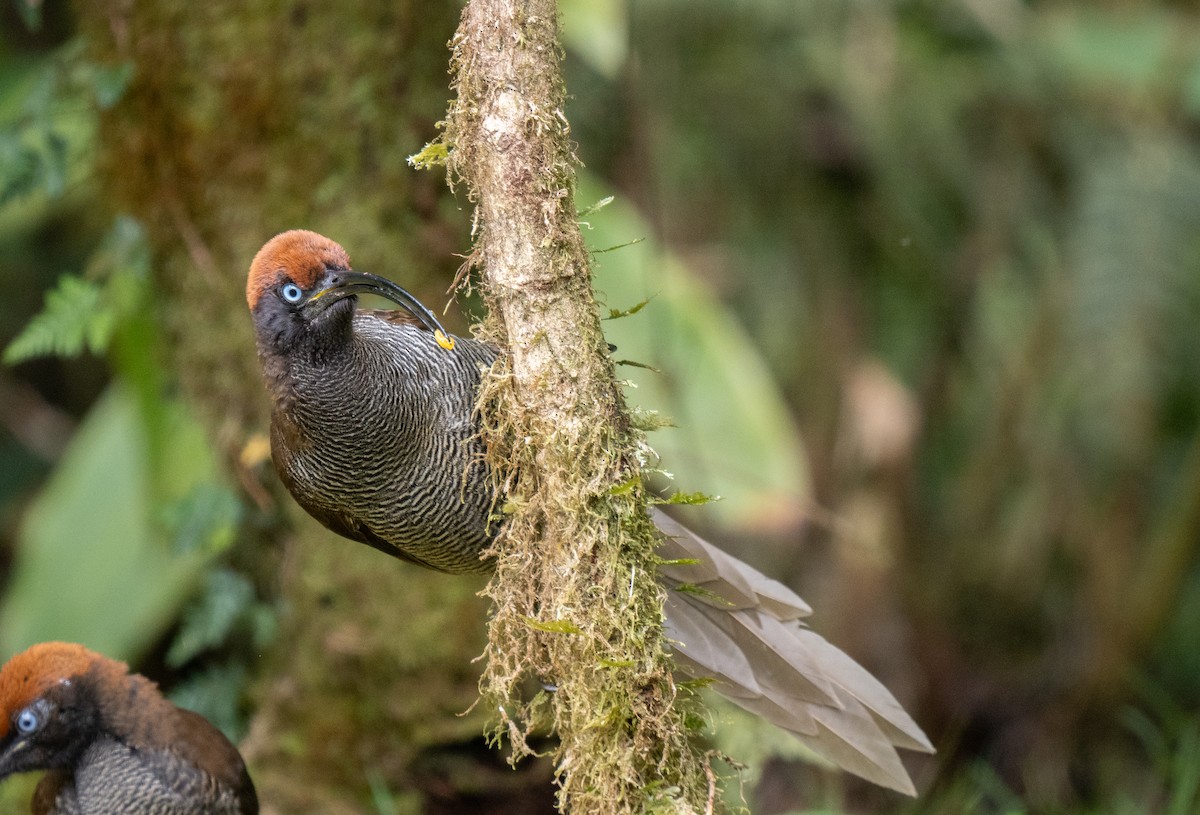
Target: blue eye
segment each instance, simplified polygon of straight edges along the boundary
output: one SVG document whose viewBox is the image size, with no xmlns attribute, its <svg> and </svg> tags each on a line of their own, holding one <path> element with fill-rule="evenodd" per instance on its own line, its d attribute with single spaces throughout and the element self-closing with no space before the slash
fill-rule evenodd
<svg viewBox="0 0 1200 815">
<path fill-rule="evenodd" d="M 281 290 L 281 295 L 286 302 L 293 303 L 297 303 L 303 298 L 303 292 L 299 286 L 294 283 L 288 283 L 283 286 Z"/>
<path fill-rule="evenodd" d="M 40 727 L 41 721 L 39 715 L 31 708 L 26 708 L 19 713 L 16 720 L 16 726 L 19 732 L 24 735 L 28 735 L 36 730 Z"/>
</svg>

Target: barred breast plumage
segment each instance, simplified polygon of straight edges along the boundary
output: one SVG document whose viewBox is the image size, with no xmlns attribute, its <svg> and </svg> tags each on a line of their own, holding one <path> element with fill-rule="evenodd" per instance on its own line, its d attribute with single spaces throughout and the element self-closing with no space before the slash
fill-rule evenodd
<svg viewBox="0 0 1200 815">
<path fill-rule="evenodd" d="M 299 504 L 334 531 L 431 568 L 456 573 L 487 571 L 491 566 L 479 556 L 492 537 L 488 525 L 492 499 L 481 447 L 471 420 L 475 389 L 462 383 L 479 381 L 479 366 L 490 366 L 496 351 L 471 339 L 456 339 L 456 348 L 449 353 L 432 342 L 427 331 L 372 312 L 358 312 L 353 319 L 353 337 L 344 354 L 334 354 L 313 364 L 295 364 L 292 369 L 293 397 L 273 413 L 272 445 L 277 471 Z"/>
</svg>

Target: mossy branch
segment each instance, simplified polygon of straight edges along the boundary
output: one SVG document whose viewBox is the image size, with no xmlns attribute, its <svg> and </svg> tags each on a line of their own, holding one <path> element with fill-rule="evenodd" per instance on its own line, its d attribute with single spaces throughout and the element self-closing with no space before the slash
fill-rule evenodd
<svg viewBox="0 0 1200 815">
<path fill-rule="evenodd" d="M 574 201 L 575 159 L 563 110 L 564 91 L 555 0 L 470 0 L 453 43 L 454 91 L 444 136 L 451 182 L 462 182 L 476 206 L 476 243 L 470 262 L 481 269 L 489 314 L 482 331 L 505 350 L 485 383 L 479 404 L 489 455 L 512 509 L 496 544 L 497 572 L 487 591 L 494 604 L 482 690 L 502 718 L 516 758 L 529 751 L 524 738 L 533 729 L 550 725 L 558 735 L 557 769 L 562 811 L 601 813 L 712 811 L 712 770 L 696 745 L 662 638 L 662 596 L 652 565 L 657 533 L 648 516 L 639 472 L 646 448 L 639 432 L 632 427 L 605 343 L 591 286 L 589 257 L 580 232 Z M 530 701 L 521 695 L 530 677 L 553 688 Z"/>
</svg>

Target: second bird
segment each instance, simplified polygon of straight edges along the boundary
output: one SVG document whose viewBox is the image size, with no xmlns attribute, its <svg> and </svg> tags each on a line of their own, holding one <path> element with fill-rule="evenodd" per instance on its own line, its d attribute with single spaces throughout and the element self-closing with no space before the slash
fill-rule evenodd
<svg viewBox="0 0 1200 815">
<path fill-rule="evenodd" d="M 330 530 L 405 560 L 450 573 L 485 572 L 492 564 L 480 556 L 493 540 L 488 520 L 494 498 L 472 415 L 482 372 L 498 355 L 495 348 L 468 338 L 447 338 L 433 314 L 399 286 L 385 279 L 352 270 L 347 253 L 334 241 L 307 230 L 282 232 L 262 247 L 251 264 L 246 292 L 265 381 L 272 398 L 271 442 L 275 470 L 300 505 Z M 716 678 L 715 690 L 788 731 L 835 764 L 885 787 L 916 794 L 895 747 L 933 752 L 929 741 L 890 693 L 862 667 L 800 622 L 812 611 L 793 591 L 714 547 L 662 514 L 654 517 L 666 535 L 663 557 L 692 563 L 659 569 L 665 587 L 698 586 L 704 591 L 667 591 L 666 633 L 674 642 L 677 667 L 691 676 Z M 405 311 L 370 311 L 357 308 L 358 293 L 375 293 L 398 303 Z"/>
<path fill-rule="evenodd" d="M 0 670 L 0 780 L 17 772 L 47 771 L 35 789 L 31 810 L 36 815 L 258 815 L 256 791 L 237 750 L 219 730 L 198 714 L 175 706 L 145 677 L 128 672 L 126 665 L 72 643 L 52 642 L 35 645 L 11 658 Z"/>
</svg>

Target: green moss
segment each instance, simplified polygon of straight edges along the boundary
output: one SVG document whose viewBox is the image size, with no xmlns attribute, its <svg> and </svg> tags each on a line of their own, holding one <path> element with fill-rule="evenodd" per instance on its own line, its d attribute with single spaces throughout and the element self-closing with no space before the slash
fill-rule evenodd
<svg viewBox="0 0 1200 815">
<path fill-rule="evenodd" d="M 483 731 L 484 715 L 478 710 L 464 717 L 477 699 L 477 670 L 468 656 L 480 653 L 486 605 L 478 596 L 479 581 L 427 572 L 381 561 L 378 552 L 318 532 L 299 544 L 306 549 L 297 574 L 285 575 L 291 588 L 282 639 L 288 645 L 275 654 L 262 692 L 262 712 L 246 747 L 265 795 L 280 811 L 314 811 L 315 805 L 363 798 L 369 776 L 400 791 L 420 785 L 411 768 L 430 745 L 452 745 L 468 741 Z"/>
<path fill-rule="evenodd" d="M 498 569 L 485 594 L 494 601 L 483 688 L 490 709 L 502 711 L 497 733 L 510 739 L 514 760 L 533 752 L 528 736 L 551 727 L 561 740 L 555 753 L 562 810 L 593 813 L 702 811 L 717 803 L 710 758 L 694 743 L 694 696 L 674 684 L 662 634 L 663 594 L 653 575 L 658 532 L 648 517 L 640 467 L 651 455 L 639 431 L 634 430 L 615 379 L 590 285 L 589 258 L 580 235 L 574 203 L 574 154 L 562 108 L 563 93 L 552 1 L 527 3 L 528 17 L 518 21 L 504 3 L 478 0 L 469 4 L 454 42 L 455 98 L 448 116 L 449 169 L 477 204 L 478 238 L 470 262 L 482 268 L 489 316 L 481 332 L 506 348 L 481 389 L 478 407 L 494 473 L 507 496 L 507 521 L 494 548 Z M 529 677 L 555 687 L 528 700 L 522 693 Z"/>
</svg>

